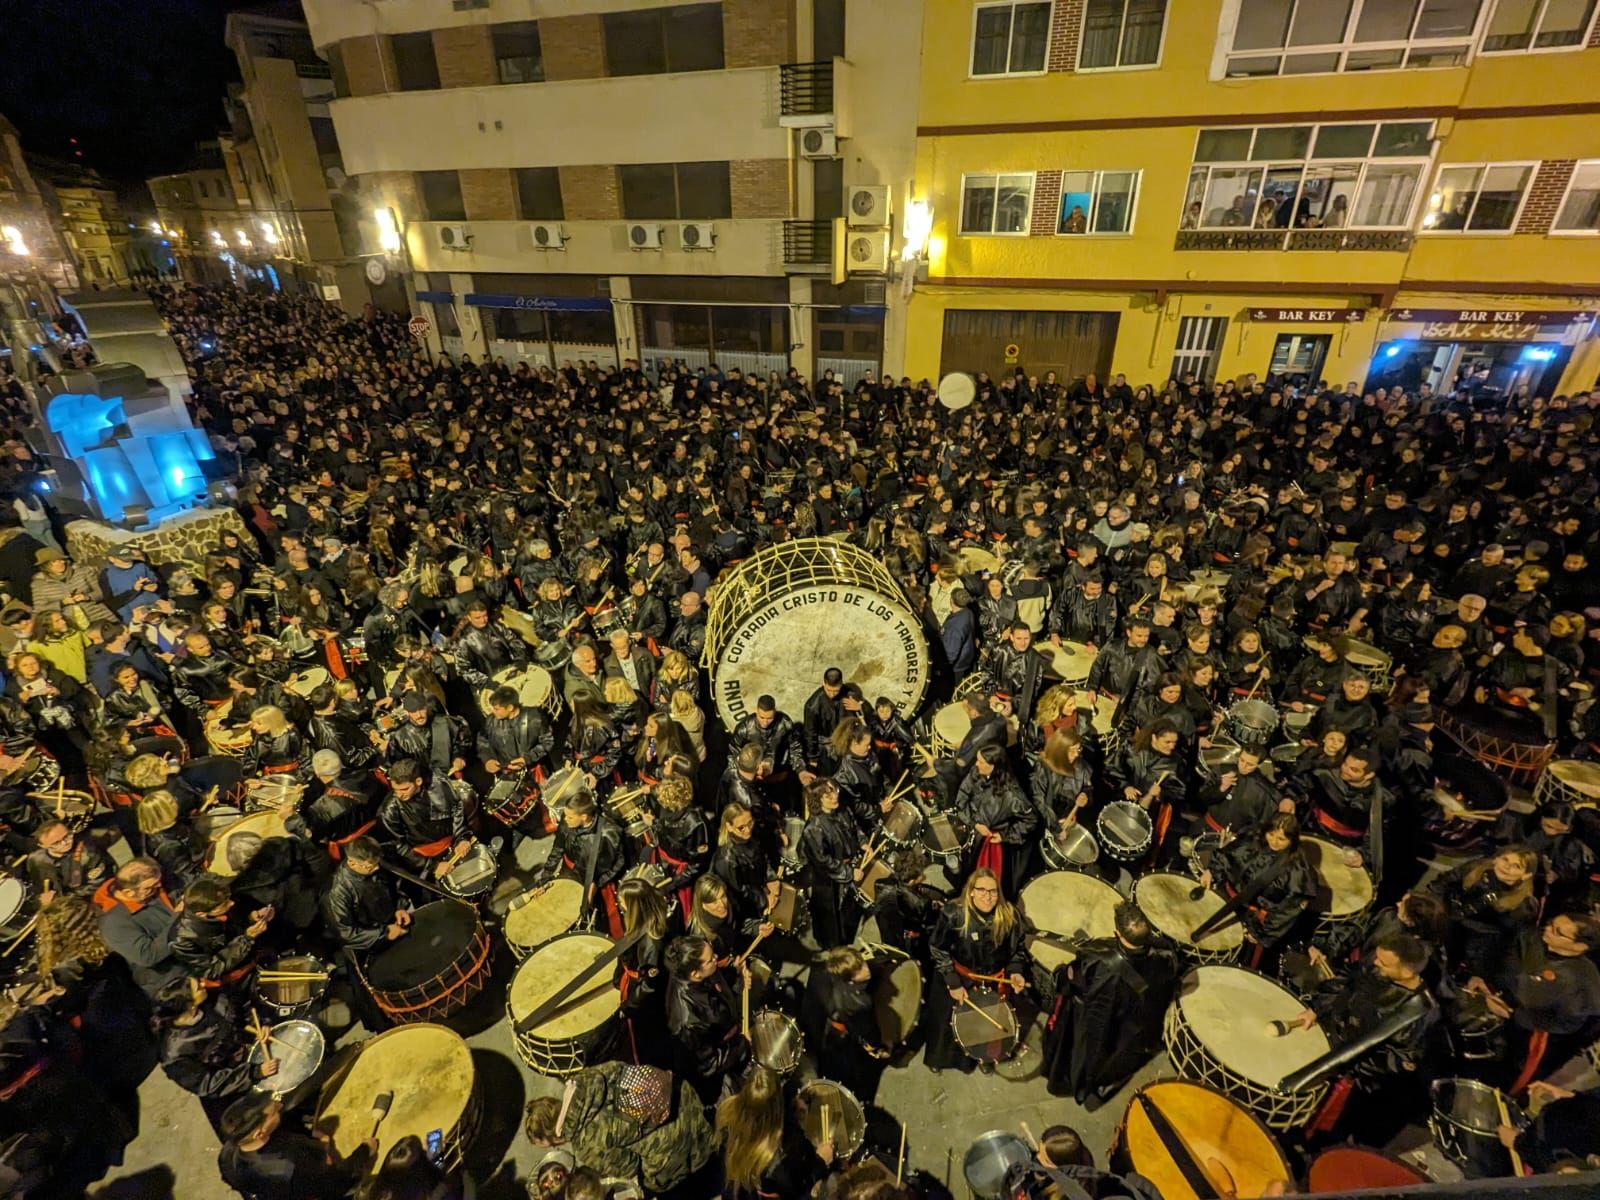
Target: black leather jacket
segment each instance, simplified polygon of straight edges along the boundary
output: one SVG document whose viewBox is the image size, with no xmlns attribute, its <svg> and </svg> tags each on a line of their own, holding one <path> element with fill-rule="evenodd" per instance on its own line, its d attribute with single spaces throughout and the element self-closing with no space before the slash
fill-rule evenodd
<svg viewBox="0 0 1600 1200">
<path fill-rule="evenodd" d="M 783 712 L 777 713 L 769 726 L 763 728 L 753 712 L 738 723 L 730 740 L 730 762 L 744 745 L 754 742 L 762 747 L 764 759 L 771 762 L 773 772 L 798 771 L 806 766 L 801 728 Z"/>
<path fill-rule="evenodd" d="M 239 669 L 236 664 L 216 654 L 203 658 L 187 654 L 172 664 L 173 685 L 176 698 L 187 709 L 199 713 L 208 711 L 210 704 L 228 699 L 233 695 L 227 680 Z"/>
<path fill-rule="evenodd" d="M 476 690 L 491 686 L 495 674 L 507 667 L 525 663 L 528 659 L 528 648 L 521 638 L 502 625 L 492 622 L 481 628 L 466 627 L 456 641 L 454 646 L 456 666 L 463 678 Z"/>
<path fill-rule="evenodd" d="M 537 708 L 523 707 L 511 717 L 503 719 L 492 715 L 487 717 L 477 739 L 477 751 L 480 759 L 497 761 L 504 765 L 521 757 L 529 768 L 548 759 L 554 747 L 554 737 L 544 713 Z"/>
<path fill-rule="evenodd" d="M 380 873 L 364 876 L 352 870 L 346 861 L 333 874 L 324 905 L 329 923 L 345 949 L 361 954 L 387 941 L 387 926 L 393 923 L 398 904 L 390 882 Z"/>
</svg>

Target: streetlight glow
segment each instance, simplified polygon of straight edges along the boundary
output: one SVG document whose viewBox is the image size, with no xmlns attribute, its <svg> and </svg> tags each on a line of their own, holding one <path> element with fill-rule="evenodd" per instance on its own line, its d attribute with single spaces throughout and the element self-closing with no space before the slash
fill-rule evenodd
<svg viewBox="0 0 1600 1200">
<path fill-rule="evenodd" d="M 374 209 L 373 215 L 378 227 L 378 238 L 380 247 L 384 252 L 394 253 L 399 251 L 402 245 L 400 230 L 393 209 L 385 206 L 381 206 Z"/>
<path fill-rule="evenodd" d="M 0 229 L 0 236 L 4 237 L 9 252 L 19 256 L 28 256 L 31 252 L 20 229 L 14 225 L 7 225 Z"/>
</svg>

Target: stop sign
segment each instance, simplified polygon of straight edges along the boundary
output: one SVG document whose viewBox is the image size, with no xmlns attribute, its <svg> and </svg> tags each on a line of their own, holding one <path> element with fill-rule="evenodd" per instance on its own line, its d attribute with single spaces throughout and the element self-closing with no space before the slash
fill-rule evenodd
<svg viewBox="0 0 1600 1200">
<path fill-rule="evenodd" d="M 408 325 L 409 332 L 416 340 L 424 340 L 431 328 L 431 323 L 428 317 L 421 315 L 416 315 L 409 320 Z"/>
</svg>

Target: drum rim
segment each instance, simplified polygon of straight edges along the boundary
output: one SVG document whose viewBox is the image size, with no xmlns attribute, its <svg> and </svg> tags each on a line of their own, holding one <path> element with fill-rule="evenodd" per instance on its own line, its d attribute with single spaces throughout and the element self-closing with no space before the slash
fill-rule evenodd
<svg viewBox="0 0 1600 1200">
<path fill-rule="evenodd" d="M 433 976 L 404 988 L 373 987 L 369 974 L 370 962 L 362 966 L 360 972 L 362 981 L 376 1000 L 380 997 L 391 1002 L 398 1000 L 410 1001 L 428 994 L 426 990 L 468 958 L 479 958 L 478 964 L 463 977 L 457 970 L 458 978 L 454 986 L 429 1001 L 426 1008 L 445 1001 L 460 988 L 469 985 L 488 968 L 492 951 L 486 928 L 476 907 L 457 897 L 441 897 L 413 911 L 413 923 L 417 914 L 435 906 L 449 904 L 463 909 L 472 916 L 471 936 L 455 957 L 444 963 Z"/>
<path fill-rule="evenodd" d="M 1137 803 L 1123 799 L 1110 801 L 1103 806 L 1096 818 L 1095 831 L 1102 849 L 1112 857 L 1119 857 L 1109 846 L 1110 839 L 1104 836 L 1102 829 L 1108 825 L 1108 817 L 1114 812 L 1119 814 L 1125 811 L 1137 813 L 1144 830 L 1145 837 L 1138 845 L 1126 845 L 1119 842 L 1118 848 L 1135 859 L 1149 848 L 1154 835 L 1154 821 L 1148 809 Z"/>
<path fill-rule="evenodd" d="M 1267 1082 L 1250 1077 L 1224 1059 L 1208 1040 L 1201 1036 L 1183 1008 L 1184 1000 L 1197 989 L 1184 987 L 1191 976 L 1198 976 L 1203 972 L 1227 971 L 1258 980 L 1286 996 L 1303 1009 L 1304 1003 L 1288 986 L 1261 973 L 1234 963 L 1199 963 L 1185 973 L 1170 1007 L 1168 1020 L 1175 1015 L 1184 1019 L 1174 1024 L 1192 1041 L 1199 1044 L 1219 1069 L 1242 1081 L 1256 1091 L 1288 1100 L 1293 1097 L 1312 1095 L 1326 1089 L 1321 1085 L 1290 1092 L 1282 1091 L 1278 1086 L 1284 1077 L 1299 1067 L 1292 1067 L 1275 1081 Z M 1328 1052 L 1331 1047 L 1323 1031 L 1317 1030 L 1324 1044 L 1323 1049 L 1305 1061 L 1309 1064 Z"/>
<path fill-rule="evenodd" d="M 952 1036 L 962 1051 L 967 1057 L 979 1062 L 990 1061 L 997 1063 L 1007 1061 L 1024 1041 L 1023 1028 L 1012 1003 L 997 987 L 975 985 L 968 989 L 970 999 L 976 1004 L 979 997 L 992 996 L 1000 1001 L 999 1007 L 1005 1012 L 1010 1023 L 1010 1029 L 1006 1036 L 1010 1041 L 1000 1056 L 992 1060 L 980 1058 L 969 1051 L 961 1038 L 956 1025 L 957 1017 L 967 1010 L 965 1005 L 952 1005 L 950 1017 L 950 1027 Z"/>
<path fill-rule="evenodd" d="M 1445 1122 L 1455 1128 L 1463 1130 L 1478 1137 L 1496 1138 L 1496 1129 L 1480 1129 L 1465 1123 L 1451 1113 L 1441 1109 L 1438 1097 L 1441 1089 L 1447 1085 L 1453 1088 L 1471 1093 L 1480 1092 L 1498 1096 L 1504 1105 L 1504 1110 L 1514 1126 L 1521 1127 L 1527 1123 L 1527 1112 L 1517 1101 L 1502 1090 L 1485 1083 L 1463 1076 L 1449 1076 L 1433 1080 L 1429 1087 L 1429 1101 L 1432 1108 L 1431 1119 Z"/>
<path fill-rule="evenodd" d="M 861 1115 L 862 1127 L 861 1140 L 847 1152 L 843 1152 L 846 1157 L 853 1154 L 865 1144 L 867 1115 L 866 1108 L 855 1095 L 853 1091 L 841 1083 L 823 1076 L 817 1076 L 807 1081 L 795 1090 L 795 1100 L 805 1095 L 819 1084 L 834 1088 L 851 1102 Z"/>
<path fill-rule="evenodd" d="M 558 933 L 539 942 L 529 943 L 516 940 L 511 935 L 512 920 L 522 908 L 530 907 L 550 898 L 550 894 L 547 890 L 542 896 L 525 904 L 507 909 L 501 928 L 507 942 L 512 947 L 525 947 L 529 949 L 542 945 L 556 937 L 572 931 L 572 925 L 566 926 Z M 550 888 L 560 885 L 563 891 L 574 888 L 573 898 L 577 903 L 578 912 L 574 915 L 573 924 L 581 918 L 583 887 L 581 881 L 558 876 L 550 881 Z"/>
<path fill-rule="evenodd" d="M 1252 1108 L 1238 1101 L 1226 1093 L 1205 1083 L 1176 1076 L 1164 1077 L 1151 1080 L 1140 1086 L 1130 1098 L 1124 1111 L 1123 1128 L 1126 1132 L 1128 1116 L 1132 1111 L 1137 1096 L 1154 1087 L 1176 1084 L 1206 1092 L 1228 1104 L 1237 1114 L 1246 1118 L 1266 1140 L 1276 1154 L 1286 1179 L 1291 1183 L 1296 1179 L 1284 1149 L 1271 1126 Z M 1124 1150 L 1131 1154 L 1125 1131 L 1123 1140 Z"/>
<path fill-rule="evenodd" d="M 1366 880 L 1366 900 L 1353 908 L 1330 907 L 1322 910 L 1313 909 L 1316 915 L 1331 920 L 1347 920 L 1369 910 L 1376 899 L 1376 885 L 1369 870 L 1365 866 L 1351 867 L 1341 861 L 1336 864 L 1340 870 L 1360 872 L 1360 876 Z M 1302 844 L 1312 843 L 1319 847 L 1326 847 L 1341 858 L 1345 848 L 1329 839 L 1306 833 L 1301 839 Z M 1326 883 L 1330 882 L 1320 868 L 1320 857 L 1314 862 L 1308 858 L 1308 863 L 1319 882 Z M 1333 898 L 1337 899 L 1338 892 L 1332 892 Z"/>
<path fill-rule="evenodd" d="M 316 1023 L 302 1018 L 291 1018 L 271 1023 L 270 1029 L 274 1032 L 287 1026 L 293 1026 L 313 1031 L 318 1051 L 318 1061 L 307 1078 L 296 1083 L 293 1087 L 283 1090 L 270 1086 L 277 1077 L 265 1078 L 255 1082 L 254 1087 L 256 1091 L 279 1095 L 283 1095 L 296 1090 L 312 1080 L 327 1060 L 328 1046 L 326 1035 Z M 261 1052 L 261 1042 L 252 1048 L 249 1061 L 256 1062 L 256 1055 Z"/>
</svg>

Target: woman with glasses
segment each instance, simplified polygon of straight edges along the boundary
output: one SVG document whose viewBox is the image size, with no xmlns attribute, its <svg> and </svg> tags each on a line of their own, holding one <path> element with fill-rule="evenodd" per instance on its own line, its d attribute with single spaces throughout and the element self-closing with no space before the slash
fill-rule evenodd
<svg viewBox="0 0 1600 1200">
<path fill-rule="evenodd" d="M 1029 926 L 1018 910 L 1002 896 L 998 874 L 985 866 L 971 873 L 957 900 L 945 904 L 929 938 L 932 961 L 939 978 L 931 983 L 925 1008 L 926 1065 L 935 1072 L 951 1067 L 969 1073 L 977 1063 L 957 1041 L 952 1022 L 956 1010 L 968 1007 L 977 990 L 999 991 L 1007 999 L 1026 988 L 1029 960 L 1025 944 Z"/>
</svg>

